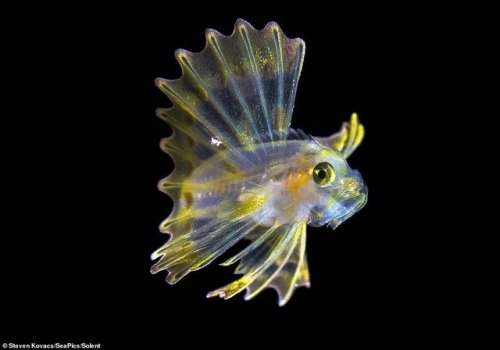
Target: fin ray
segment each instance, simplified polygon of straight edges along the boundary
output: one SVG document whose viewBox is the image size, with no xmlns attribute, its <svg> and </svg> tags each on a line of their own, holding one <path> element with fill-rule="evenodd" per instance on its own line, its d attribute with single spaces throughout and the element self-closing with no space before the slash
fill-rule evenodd
<svg viewBox="0 0 500 350">
<path fill-rule="evenodd" d="M 301 276 L 303 264 L 306 258 L 305 255 L 306 239 L 305 235 L 301 235 L 289 258 L 279 271 L 272 279 L 269 284 L 269 287 L 274 288 L 278 293 L 279 301 L 279 305 L 283 306 L 288 302 L 296 288 L 301 285 L 297 282 Z"/>
</svg>

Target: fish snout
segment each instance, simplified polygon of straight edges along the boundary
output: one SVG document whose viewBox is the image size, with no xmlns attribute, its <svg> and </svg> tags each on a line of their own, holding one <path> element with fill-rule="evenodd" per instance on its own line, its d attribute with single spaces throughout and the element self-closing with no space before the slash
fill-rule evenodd
<svg viewBox="0 0 500 350">
<path fill-rule="evenodd" d="M 367 196 L 368 191 L 366 186 L 361 176 L 357 170 L 353 170 L 351 176 L 344 178 L 341 182 L 342 193 L 341 195 L 344 199 L 348 199 L 355 198 L 359 196 Z"/>
</svg>

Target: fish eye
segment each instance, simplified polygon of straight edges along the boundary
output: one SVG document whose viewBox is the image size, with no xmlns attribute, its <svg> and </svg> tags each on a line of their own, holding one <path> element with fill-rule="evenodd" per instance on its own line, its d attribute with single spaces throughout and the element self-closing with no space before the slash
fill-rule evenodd
<svg viewBox="0 0 500 350">
<path fill-rule="evenodd" d="M 316 183 L 320 186 L 323 187 L 328 185 L 332 183 L 335 179 L 335 171 L 333 167 L 330 163 L 326 162 L 322 162 L 318 164 L 317 164 L 313 170 L 313 178 Z"/>
</svg>

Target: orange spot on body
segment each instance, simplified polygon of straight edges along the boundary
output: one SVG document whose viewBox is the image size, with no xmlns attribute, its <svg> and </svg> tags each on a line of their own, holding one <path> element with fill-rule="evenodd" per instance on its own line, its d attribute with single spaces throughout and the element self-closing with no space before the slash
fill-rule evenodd
<svg viewBox="0 0 500 350">
<path fill-rule="evenodd" d="M 309 181 L 310 177 L 307 173 L 303 172 L 300 172 L 296 173 L 291 173 L 287 180 L 285 180 L 284 187 L 289 191 L 295 193 L 299 191 L 301 187 L 307 183 Z"/>
</svg>

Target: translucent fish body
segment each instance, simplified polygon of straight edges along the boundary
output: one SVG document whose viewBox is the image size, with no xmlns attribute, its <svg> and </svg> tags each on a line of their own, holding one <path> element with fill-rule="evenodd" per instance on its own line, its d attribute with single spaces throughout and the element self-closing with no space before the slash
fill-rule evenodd
<svg viewBox="0 0 500 350">
<path fill-rule="evenodd" d="M 246 289 L 248 300 L 267 287 L 277 289 L 280 305 L 285 305 L 297 287 L 310 285 L 309 274 L 305 252 L 306 225 L 315 226 L 329 225 L 334 228 L 361 209 L 367 200 L 367 190 L 359 173 L 349 167 L 346 158 L 360 145 L 365 131 L 355 113 L 339 132 L 329 137 L 314 137 L 290 128 L 294 100 L 305 50 L 303 40 L 286 38 L 276 23 L 272 22 L 259 32 L 246 22 L 238 19 L 233 35 L 226 37 L 212 30 L 207 30 L 207 45 L 201 53 L 195 54 L 183 50 L 176 52 L 184 75 L 176 80 L 158 79 L 157 84 L 175 104 L 172 108 L 159 110 L 158 115 L 172 126 L 173 135 L 161 141 L 161 148 L 174 159 L 175 170 L 159 183 L 159 188 L 175 200 L 171 215 L 161 224 L 160 231 L 170 234 L 171 239 L 151 256 L 159 260 L 152 266 L 152 273 L 168 270 L 167 282 L 174 284 L 190 272 L 200 269 L 218 258 L 238 242 L 244 240 L 249 244 L 241 251 L 221 264 L 226 266 L 239 262 L 235 271 L 243 277 L 207 295 L 228 298 Z"/>
</svg>

